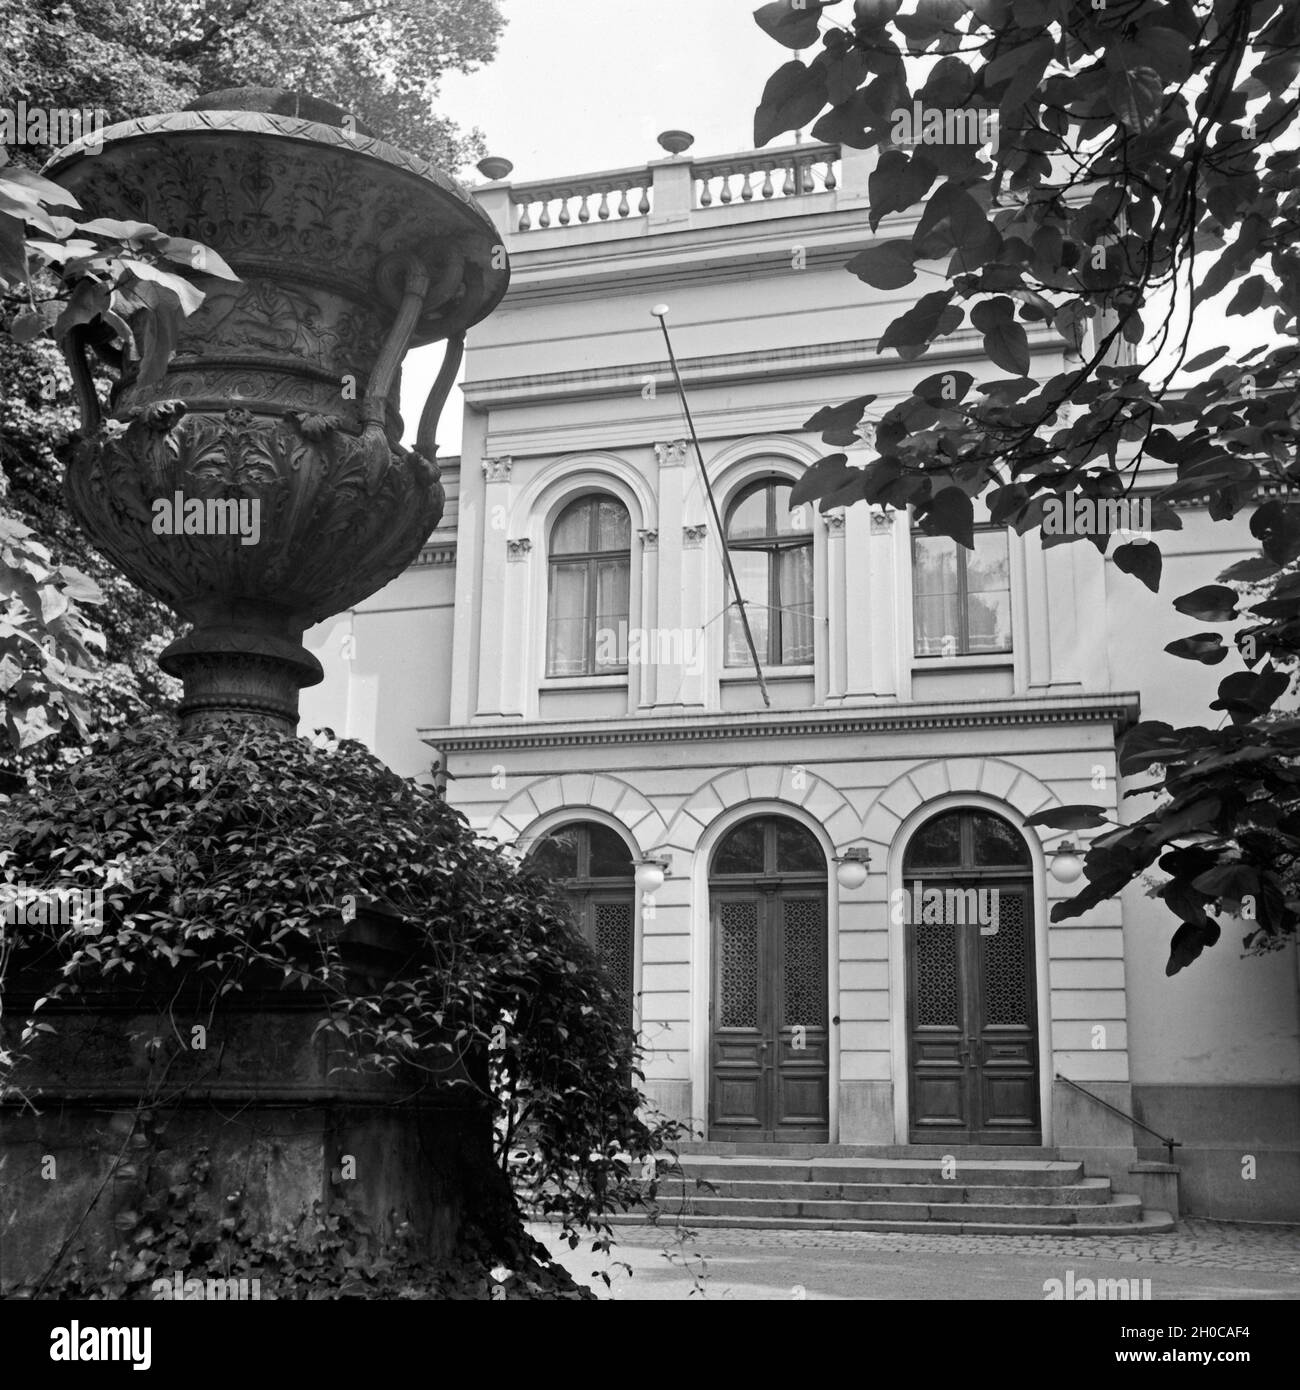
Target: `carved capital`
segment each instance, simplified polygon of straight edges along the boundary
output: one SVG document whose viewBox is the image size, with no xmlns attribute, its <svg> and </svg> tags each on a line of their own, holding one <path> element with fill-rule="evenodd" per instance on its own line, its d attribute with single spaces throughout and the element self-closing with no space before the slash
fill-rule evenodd
<svg viewBox="0 0 1300 1390">
<path fill-rule="evenodd" d="M 521 561 L 527 558 L 531 551 L 532 545 L 531 539 L 527 538 L 507 540 L 507 557 L 509 561 Z"/>
<path fill-rule="evenodd" d="M 881 508 L 871 510 L 871 528 L 874 533 L 887 533 L 892 531 L 894 526 L 893 511 Z"/>
<path fill-rule="evenodd" d="M 845 525 L 845 512 L 841 509 L 827 513 L 823 517 L 823 521 L 830 536 L 843 536 Z"/>
<path fill-rule="evenodd" d="M 482 469 L 484 477 L 489 484 L 510 482 L 513 460 L 509 455 L 496 458 L 486 458 L 482 460 Z"/>
<path fill-rule="evenodd" d="M 699 525 L 683 527 L 683 542 L 684 548 L 693 549 L 700 547 L 707 532 L 707 527 L 704 523 Z"/>
<path fill-rule="evenodd" d="M 655 442 L 654 448 L 658 462 L 660 468 L 680 466 L 685 465 L 687 454 L 687 443 L 683 439 L 669 442 Z"/>
<path fill-rule="evenodd" d="M 658 543 L 658 531 L 651 529 L 638 529 L 638 535 L 645 550 L 653 550 L 657 549 Z"/>
</svg>

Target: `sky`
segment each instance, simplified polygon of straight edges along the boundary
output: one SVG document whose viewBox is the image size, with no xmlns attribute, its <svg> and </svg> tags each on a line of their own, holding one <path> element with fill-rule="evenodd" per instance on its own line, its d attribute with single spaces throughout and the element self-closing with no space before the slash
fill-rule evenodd
<svg viewBox="0 0 1300 1390">
<path fill-rule="evenodd" d="M 515 182 L 639 165 L 666 155 L 656 142 L 660 131 L 683 128 L 695 135 L 694 153 L 709 155 L 752 149 L 752 116 L 768 76 L 792 55 L 760 30 L 751 16 L 759 0 L 500 0 L 507 22 L 495 61 L 473 74 L 451 74 L 442 79 L 439 111 L 466 128 L 479 128 L 491 154 L 513 161 Z M 411 353 L 403 377 L 403 411 L 409 443 L 442 352 L 440 346 Z M 460 450 L 462 399 L 458 390 L 449 398 L 438 432 L 440 455 L 453 456 Z M 472 169 L 459 172 L 472 189 L 480 177 Z"/>
<path fill-rule="evenodd" d="M 752 17 L 759 0 L 500 0 L 507 23 L 494 62 L 474 73 L 447 75 L 441 85 L 440 111 L 465 128 L 481 129 L 491 154 L 513 161 L 512 181 L 519 182 L 639 165 L 664 156 L 655 139 L 662 130 L 683 128 L 696 136 L 692 153 L 707 156 L 751 149 L 753 113 L 769 75 L 793 55 L 760 30 Z M 1274 341 L 1268 311 L 1225 321 L 1222 312 L 1236 287 L 1231 285 L 1217 300 L 1196 310 L 1191 354 L 1221 342 Z M 402 410 L 411 443 L 424 400 L 441 360 L 441 345 L 411 353 L 404 372 Z M 457 389 L 449 399 L 438 431 L 439 453 L 445 458 L 460 452 L 463 399 Z M 471 168 L 459 174 L 472 190 L 480 176 Z M 1163 317 L 1154 304 L 1146 316 L 1151 324 Z M 1160 376 L 1171 363 L 1162 358 Z"/>
<path fill-rule="evenodd" d="M 441 112 L 465 127 L 479 127 L 492 154 L 512 160 L 516 182 L 628 166 L 665 156 L 655 139 L 663 129 L 686 129 L 695 135 L 697 152 L 717 154 L 752 148 L 752 117 L 768 75 L 792 55 L 761 31 L 751 17 L 757 0 L 500 0 L 507 22 L 496 60 L 476 74 L 451 74 L 441 82 Z"/>
</svg>

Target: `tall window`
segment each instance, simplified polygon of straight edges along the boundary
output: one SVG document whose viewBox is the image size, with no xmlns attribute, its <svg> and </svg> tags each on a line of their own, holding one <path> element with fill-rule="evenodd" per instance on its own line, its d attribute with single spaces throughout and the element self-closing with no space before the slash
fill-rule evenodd
<svg viewBox="0 0 1300 1390">
<path fill-rule="evenodd" d="M 574 822 L 552 831 L 536 842 L 528 857 L 528 865 L 563 888 L 577 928 L 596 950 L 631 1023 L 632 1016 L 633 984 L 635 871 L 630 851 L 620 834 L 597 822 Z"/>
<path fill-rule="evenodd" d="M 949 537 L 934 537 L 913 533 L 913 588 L 915 655 L 924 658 L 1011 651 L 1010 591 L 1007 532 L 1002 528 L 976 529 L 972 551 Z"/>
<path fill-rule="evenodd" d="M 791 483 L 768 479 L 744 490 L 731 505 L 726 519 L 726 541 L 760 661 L 771 666 L 807 664 L 813 661 L 813 547 L 809 529 L 796 527 L 790 511 Z M 740 614 L 733 603 L 727 610 L 726 665 L 739 667 L 752 664 Z"/>
<path fill-rule="evenodd" d="M 581 498 L 565 508 L 554 525 L 550 540 L 547 654 L 547 675 L 555 677 L 580 676 L 625 672 L 627 667 L 631 527 L 627 509 L 614 498 L 600 495 Z"/>
</svg>

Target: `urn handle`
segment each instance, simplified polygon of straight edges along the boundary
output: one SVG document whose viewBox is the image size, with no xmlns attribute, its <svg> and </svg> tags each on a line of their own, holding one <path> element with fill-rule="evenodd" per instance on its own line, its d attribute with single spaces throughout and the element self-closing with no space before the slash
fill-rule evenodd
<svg viewBox="0 0 1300 1390">
<path fill-rule="evenodd" d="M 80 418 L 81 433 L 88 437 L 98 430 L 102 421 L 101 407 L 86 352 L 84 326 L 76 325 L 65 336 L 62 346 L 69 368 Z"/>
</svg>

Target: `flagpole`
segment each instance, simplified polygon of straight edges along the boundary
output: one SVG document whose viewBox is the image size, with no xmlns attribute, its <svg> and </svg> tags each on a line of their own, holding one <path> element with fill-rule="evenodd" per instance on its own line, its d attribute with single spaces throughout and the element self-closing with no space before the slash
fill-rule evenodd
<svg viewBox="0 0 1300 1390">
<path fill-rule="evenodd" d="M 746 609 L 741 595 L 724 533 L 721 519 L 708 475 L 698 437 L 666 323 L 669 307 L 663 303 L 653 307 L 651 315 L 658 319 L 667 348 L 671 367 L 695 451 L 704 489 L 709 501 L 734 599 L 739 611 L 746 640 L 753 663 L 765 707 L 770 708 L 771 702 L 754 641 Z"/>
</svg>

